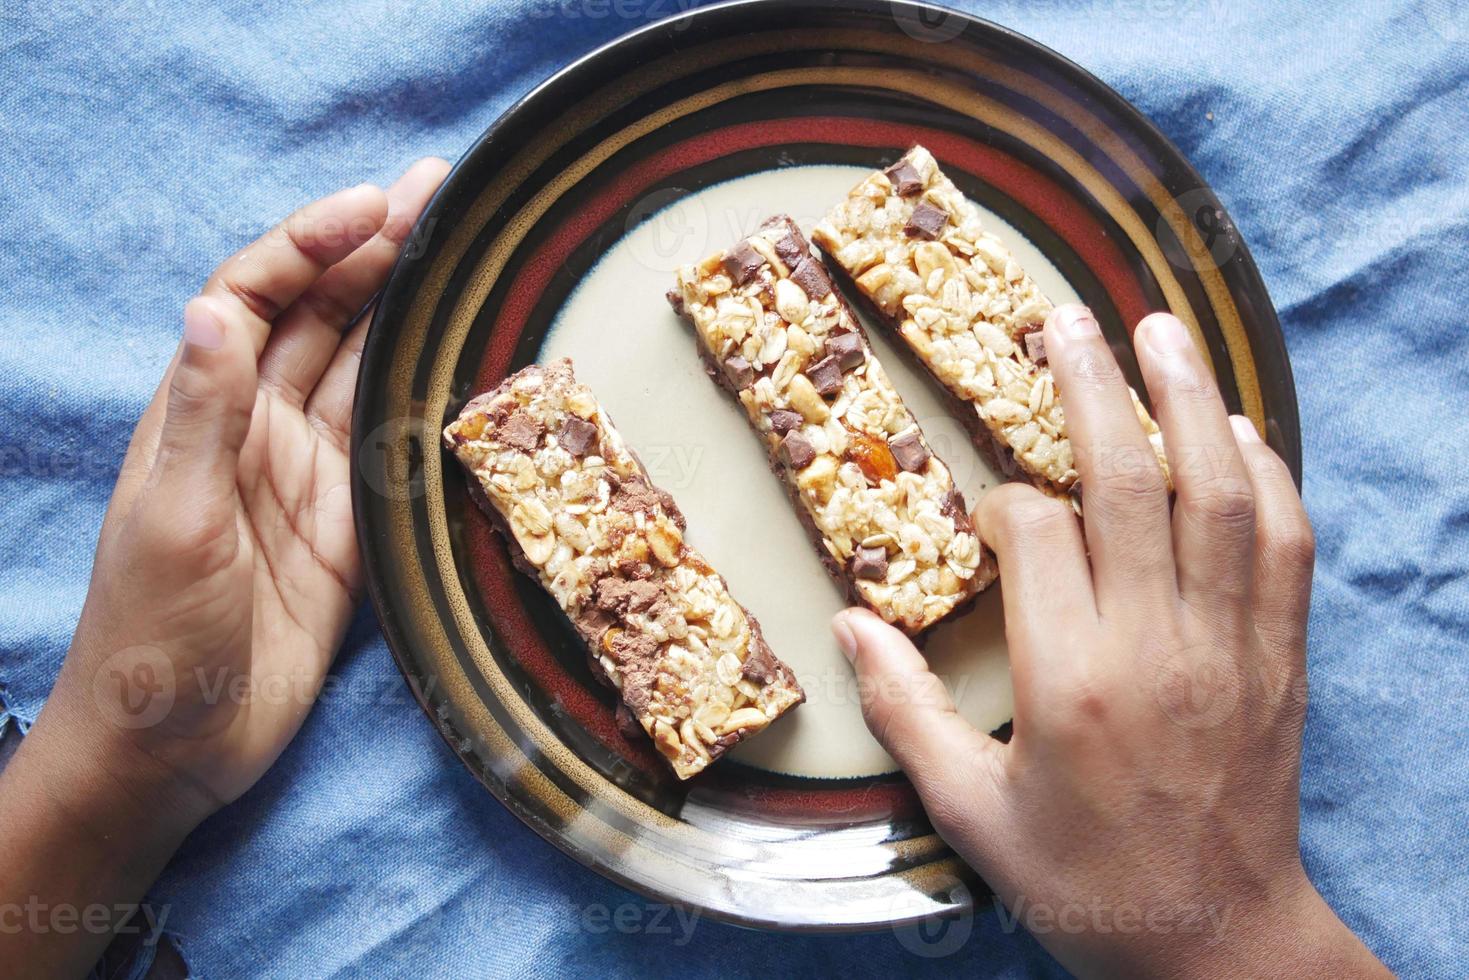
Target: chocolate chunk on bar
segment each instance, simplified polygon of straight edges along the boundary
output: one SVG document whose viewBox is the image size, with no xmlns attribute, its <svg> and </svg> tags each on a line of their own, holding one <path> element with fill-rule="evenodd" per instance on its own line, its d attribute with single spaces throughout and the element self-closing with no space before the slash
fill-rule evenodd
<svg viewBox="0 0 1469 980">
<path fill-rule="evenodd" d="M 920 201 L 914 208 L 904 226 L 904 231 L 908 236 L 930 240 L 936 240 L 947 223 L 948 217 L 946 212 L 926 201 Z"/>
<path fill-rule="evenodd" d="M 538 446 L 545 428 L 542 422 L 523 411 L 515 410 L 498 429 L 498 437 L 508 445 L 526 452 L 533 452 Z"/>
<path fill-rule="evenodd" d="M 843 370 L 836 355 L 828 355 L 805 369 L 805 373 L 818 393 L 826 397 L 832 396 L 843 389 Z"/>
<path fill-rule="evenodd" d="M 772 246 L 781 262 L 789 269 L 798 270 L 804 259 L 812 259 L 811 268 L 822 274 L 819 261 L 812 256 L 808 245 L 803 236 L 798 233 L 784 235 L 776 240 Z M 675 288 L 669 291 L 671 295 L 681 295 L 679 289 Z M 807 289 L 809 294 L 814 290 Z M 797 274 L 793 270 L 792 277 Z"/>
<path fill-rule="evenodd" d="M 864 580 L 881 581 L 885 579 L 888 569 L 888 561 L 886 549 L 879 547 L 867 547 L 857 546 L 851 561 L 851 571 L 854 577 Z"/>
<path fill-rule="evenodd" d="M 981 545 L 964 508 L 950 505 L 958 495 L 949 469 L 933 455 L 918 426 L 877 360 L 860 325 L 792 220 L 781 215 L 768 221 L 753 236 L 678 273 L 678 308 L 694 328 L 703 357 L 716 365 L 741 356 L 756 374 L 754 384 L 741 390 L 721 371 L 712 375 L 736 396 L 765 447 L 824 563 L 855 603 L 866 606 L 914 636 L 963 606 L 996 577 L 994 557 Z M 731 273 L 732 257 L 749 251 L 762 256 L 761 266 L 741 284 Z M 902 458 L 889 444 L 898 437 Z"/>
<path fill-rule="evenodd" d="M 810 439 L 798 431 L 790 431 L 781 442 L 780 447 L 781 457 L 789 468 L 798 471 L 809 465 L 816 457 L 816 451 Z"/>
<path fill-rule="evenodd" d="M 1045 366 L 1047 362 L 1043 332 L 1043 324 L 1037 323 L 1018 326 L 1013 334 L 1018 346 L 1022 347 L 1025 354 L 1037 365 Z"/>
<path fill-rule="evenodd" d="M 742 285 L 748 282 L 757 272 L 763 260 L 761 256 L 751 248 L 747 246 L 742 248 L 738 247 L 730 250 L 724 257 L 724 266 L 726 271 L 736 285 Z"/>
<path fill-rule="evenodd" d="M 1014 468 L 1046 492 L 1064 499 L 1078 478 L 1059 393 L 1047 363 L 1040 327 L 1053 306 L 1000 240 L 984 230 L 979 210 L 955 187 L 926 149 L 916 145 L 893 167 L 871 174 L 820 222 L 811 237 L 831 261 L 845 269 L 886 328 L 899 337 L 957 405 L 977 447 L 1003 469 Z M 1133 405 L 1167 477 L 1168 470 L 1159 429 L 1134 392 Z M 910 169 L 921 184 L 915 189 L 907 178 Z M 969 298 L 956 308 L 954 297 Z"/>
<path fill-rule="evenodd" d="M 587 387 L 576 381 L 570 360 L 527 367 L 474 400 L 444 432 L 444 442 L 466 469 L 497 530 L 508 540 L 518 567 L 535 577 L 565 612 L 587 645 L 592 668 L 619 692 L 622 708 L 650 738 L 681 780 L 696 775 L 742 739 L 758 732 L 805 699 L 792 671 L 769 651 L 757 621 L 730 594 L 725 582 L 684 539 L 684 519 L 671 498 L 653 484 Z"/>
<path fill-rule="evenodd" d="M 824 299 L 832 290 L 830 279 L 828 274 L 818 259 L 813 256 L 808 256 L 792 269 L 790 279 L 801 288 L 809 299 Z"/>
<path fill-rule="evenodd" d="M 595 425 L 572 415 L 566 419 L 558 435 L 558 440 L 562 448 L 575 457 L 584 456 L 597 441 L 598 431 Z"/>
<path fill-rule="evenodd" d="M 742 357 L 737 355 L 725 359 L 724 368 L 727 376 L 736 389 L 740 390 L 753 384 L 755 375 L 750 363 Z"/>
<path fill-rule="evenodd" d="M 768 414 L 771 429 L 779 435 L 783 436 L 792 431 L 800 428 L 805 421 L 799 413 L 784 409 L 776 409 Z"/>
<path fill-rule="evenodd" d="M 921 471 L 932 456 L 917 428 L 900 434 L 890 439 L 888 445 L 898 465 L 905 471 L 914 472 Z"/>
<path fill-rule="evenodd" d="M 742 675 L 752 681 L 763 683 L 770 683 L 777 677 L 781 665 L 775 659 L 768 649 L 751 654 L 744 662 L 742 668 Z"/>
<path fill-rule="evenodd" d="M 860 365 L 865 359 L 863 338 L 854 333 L 850 333 L 828 337 L 825 347 L 827 355 L 836 358 L 842 372 L 851 370 Z"/>
<path fill-rule="evenodd" d="M 924 185 L 922 177 L 905 156 L 884 172 L 893 187 L 894 192 L 903 197 L 911 196 L 922 191 Z"/>
</svg>

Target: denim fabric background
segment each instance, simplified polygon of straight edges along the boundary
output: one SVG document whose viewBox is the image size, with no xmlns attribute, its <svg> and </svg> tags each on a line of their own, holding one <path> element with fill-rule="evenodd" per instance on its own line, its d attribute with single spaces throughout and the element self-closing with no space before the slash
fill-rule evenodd
<svg viewBox="0 0 1469 980">
<path fill-rule="evenodd" d="M 1462 974 L 1469 945 L 1469 704 L 1465 698 L 1469 484 L 1464 476 L 1469 392 L 1469 179 L 1469 4 L 1451 0 L 1279 4 L 1238 0 L 1001 1 L 963 5 L 1036 38 L 1095 72 L 1152 117 L 1216 188 L 1251 247 L 1282 316 L 1300 391 L 1308 504 L 1319 536 L 1303 790 L 1303 850 L 1312 877 L 1342 916 L 1389 965 L 1410 976 Z M 96 532 L 128 434 L 178 341 L 181 308 L 215 263 L 304 201 L 365 179 L 385 184 L 419 155 L 455 157 L 520 94 L 573 57 L 651 18 L 677 11 L 680 0 L 576 0 L 547 4 L 130 0 L 3 0 L 0 18 L 0 681 L 10 718 L 24 727 L 46 697 L 84 596 Z M 276 768 L 245 798 L 201 827 L 153 891 L 193 967 L 204 975 L 633 973 L 682 977 L 789 972 L 1046 975 L 1062 972 L 1029 937 L 1006 934 L 987 910 L 952 956 L 915 956 L 913 937 L 805 938 L 758 934 L 701 921 L 687 943 L 677 922 L 563 857 L 500 807 L 456 762 L 406 692 L 369 612 L 360 613 L 336 665 L 341 687 L 315 710 Z"/>
</svg>

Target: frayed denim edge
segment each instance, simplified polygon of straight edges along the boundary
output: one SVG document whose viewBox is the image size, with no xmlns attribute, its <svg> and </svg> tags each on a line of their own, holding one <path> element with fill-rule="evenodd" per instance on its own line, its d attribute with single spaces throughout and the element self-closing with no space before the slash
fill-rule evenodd
<svg viewBox="0 0 1469 980">
<path fill-rule="evenodd" d="M 0 736 L 3 736 L 8 729 L 10 723 L 13 719 L 21 736 L 27 733 L 34 719 L 27 719 L 12 708 L 7 697 L 7 685 L 0 681 Z"/>
</svg>

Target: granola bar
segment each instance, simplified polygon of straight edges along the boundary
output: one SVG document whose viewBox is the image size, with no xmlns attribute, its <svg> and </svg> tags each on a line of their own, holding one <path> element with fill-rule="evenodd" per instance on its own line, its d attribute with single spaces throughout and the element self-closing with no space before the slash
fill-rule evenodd
<svg viewBox="0 0 1469 980">
<path fill-rule="evenodd" d="M 848 596 L 914 636 L 960 608 L 997 575 L 993 557 L 980 543 L 947 467 L 934 453 L 874 354 L 862 329 L 797 226 L 786 216 L 769 219 L 753 236 L 680 271 L 669 301 L 694 327 L 709 373 L 737 398 L 767 449 L 772 467 L 783 480 L 827 568 L 847 590 Z"/>
<path fill-rule="evenodd" d="M 444 442 L 471 474 L 471 488 L 509 543 L 519 569 L 535 577 L 566 613 L 587 644 L 593 671 L 619 691 L 622 707 L 650 737 L 681 780 L 696 775 L 743 738 L 759 731 L 805 698 L 790 668 L 776 659 L 763 638 L 758 622 L 730 595 L 725 582 L 684 539 L 685 520 L 670 495 L 655 486 L 585 385 L 576 382 L 570 360 L 529 366 L 470 402 L 444 433 Z"/>
<path fill-rule="evenodd" d="M 1040 328 L 1053 306 L 998 238 L 983 230 L 978 210 L 947 178 L 927 149 L 915 145 L 893 166 L 870 175 L 814 229 L 813 239 L 850 277 L 887 326 L 902 337 L 923 367 L 960 403 L 976 445 L 1012 476 L 1017 467 L 1042 490 L 1063 497 L 1077 484 L 1078 476 L 1055 381 L 1047 364 Z M 1133 404 L 1166 476 L 1168 471 L 1158 427 L 1133 391 Z"/>
</svg>

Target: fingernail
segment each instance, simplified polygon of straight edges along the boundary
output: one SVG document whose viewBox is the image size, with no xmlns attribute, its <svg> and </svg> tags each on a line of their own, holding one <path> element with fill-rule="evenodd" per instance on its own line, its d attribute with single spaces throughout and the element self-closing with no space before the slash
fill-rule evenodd
<svg viewBox="0 0 1469 980">
<path fill-rule="evenodd" d="M 1239 415 L 1230 415 L 1229 421 L 1237 439 L 1244 443 L 1258 443 L 1262 441 L 1252 421 L 1247 417 Z"/>
<path fill-rule="evenodd" d="M 408 169 L 413 170 L 417 170 L 421 168 L 428 167 L 435 169 L 451 169 L 452 165 L 442 158 L 437 156 L 430 155 L 419 159 Z"/>
<path fill-rule="evenodd" d="M 1145 340 L 1150 348 L 1159 354 L 1172 354 L 1186 349 L 1191 346 L 1192 341 L 1184 325 L 1175 317 L 1170 314 L 1160 313 L 1151 315 L 1144 320 L 1143 325 Z"/>
<path fill-rule="evenodd" d="M 1099 326 L 1092 313 L 1087 307 L 1076 304 L 1068 304 L 1057 308 L 1051 315 L 1053 325 L 1063 338 L 1079 340 L 1097 336 L 1100 332 Z"/>
<path fill-rule="evenodd" d="M 208 300 L 203 297 L 196 297 L 185 305 L 183 316 L 184 321 L 183 338 L 187 344 L 198 349 L 211 351 L 219 349 L 224 344 L 224 329 L 223 324 L 213 310 Z"/>
<path fill-rule="evenodd" d="M 855 660 L 857 649 L 857 642 L 855 634 L 850 625 L 848 611 L 844 610 L 834 616 L 831 625 L 832 631 L 844 655 L 850 662 Z"/>
</svg>

